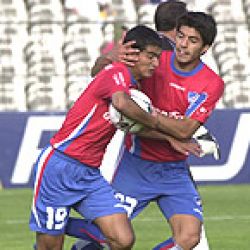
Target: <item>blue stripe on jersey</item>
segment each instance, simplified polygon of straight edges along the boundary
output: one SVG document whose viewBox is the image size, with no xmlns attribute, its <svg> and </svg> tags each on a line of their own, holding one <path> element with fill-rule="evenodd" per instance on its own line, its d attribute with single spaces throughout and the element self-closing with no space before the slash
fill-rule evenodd
<svg viewBox="0 0 250 250">
<path fill-rule="evenodd" d="M 138 136 L 134 135 L 131 136 L 132 140 L 132 145 L 129 151 L 130 151 L 130 153 L 140 156 L 141 155 L 141 151 L 140 140 Z"/>
<path fill-rule="evenodd" d="M 185 113 L 186 116 L 189 117 L 196 111 L 207 98 L 208 94 L 204 92 L 200 93 L 192 92 L 188 92 L 188 100 L 190 104 Z"/>
<path fill-rule="evenodd" d="M 177 75 L 186 77 L 188 76 L 192 76 L 199 72 L 203 68 L 204 64 L 201 60 L 200 63 L 192 70 L 188 72 L 184 72 L 177 69 L 176 68 L 174 65 L 175 53 L 174 51 L 171 56 L 171 60 L 170 64 L 171 68 Z"/>
<path fill-rule="evenodd" d="M 62 141 L 55 144 L 54 143 L 54 148 L 55 148 L 61 151 L 62 152 L 68 147 L 70 143 L 80 135 L 83 133 L 90 121 L 97 107 L 97 104 L 95 104 L 91 110 L 88 114 L 88 115 L 84 117 L 83 121 L 69 134 L 67 138 L 66 138 Z"/>
<path fill-rule="evenodd" d="M 130 72 L 131 84 L 133 85 L 137 85 L 137 81 L 134 77 L 130 69 L 128 67 L 129 74 Z"/>
</svg>

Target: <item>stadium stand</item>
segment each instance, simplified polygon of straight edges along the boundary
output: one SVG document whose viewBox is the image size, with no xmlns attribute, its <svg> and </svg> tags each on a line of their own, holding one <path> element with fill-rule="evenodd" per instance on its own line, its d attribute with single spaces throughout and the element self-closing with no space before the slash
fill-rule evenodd
<svg viewBox="0 0 250 250">
<path fill-rule="evenodd" d="M 225 0 L 221 1 L 215 1 L 209 6 L 209 10 L 216 20 L 218 24 L 218 33 L 216 41 L 213 48 L 213 54 L 218 66 L 220 75 L 223 77 L 226 85 L 223 101 L 225 106 L 230 108 L 237 107 L 248 107 L 250 102 L 250 87 L 247 86 L 248 63 L 249 57 L 241 53 L 242 48 L 248 51 L 248 46 L 244 46 L 249 41 L 244 41 L 248 32 L 242 5 L 238 3 L 235 7 L 235 1 Z"/>
<path fill-rule="evenodd" d="M 137 0 L 99 0 L 86 2 L 77 0 L 0 0 L 0 111 L 58 111 L 68 109 L 90 80 L 90 69 L 96 57 L 100 54 L 110 49 L 113 45 L 120 33 L 120 29 L 123 25 L 129 28 L 137 23 L 153 26 L 153 18 L 156 6 L 155 1 Z M 203 59 L 212 68 L 222 76 L 226 84 L 225 93 L 219 107 L 224 108 L 241 108 L 250 106 L 250 87 L 248 83 L 250 79 L 249 52 L 250 40 L 250 0 L 242 0 L 238 1 L 232 0 L 185 0 L 189 9 L 206 11 L 212 14 L 218 23 L 218 35 L 212 50 Z"/>
<path fill-rule="evenodd" d="M 28 31 L 29 35 L 27 43 L 24 50 L 27 68 L 26 100 L 28 110 L 42 111 L 65 110 L 66 104 L 66 95 L 64 90 L 65 86 L 65 68 L 61 50 L 64 40 L 64 34 L 63 30 L 64 26 L 64 12 L 60 1 L 53 0 L 27 0 L 26 3 L 28 15 Z"/>
<path fill-rule="evenodd" d="M 144 4 L 140 6 L 138 6 L 138 17 L 139 23 L 150 26 L 152 28 L 154 28 L 154 23 L 153 25 L 154 19 L 154 15 L 156 8 L 157 5 L 152 4 L 148 3 L 149 4 Z"/>
<path fill-rule="evenodd" d="M 248 0 L 243 0 L 242 4 L 243 2 L 243 9 L 245 13 L 246 17 L 246 21 L 248 26 L 248 30 L 250 26 L 250 1 Z"/>
<path fill-rule="evenodd" d="M 87 85 L 90 79 L 90 69 L 93 64 L 95 59 L 99 54 L 99 49 L 103 41 L 103 37 L 101 29 L 102 24 L 99 22 L 100 18 L 98 3 L 93 1 L 86 6 L 80 6 L 85 3 L 81 1 L 75 2 L 71 2 L 71 5 L 66 6 L 65 13 L 65 40 L 62 52 L 66 65 L 66 83 L 67 107 L 70 107 L 71 105 L 81 92 Z"/>
<path fill-rule="evenodd" d="M 137 15 L 134 4 L 133 0 L 112 0 L 112 5 L 114 10 L 115 16 L 115 21 L 124 23 L 125 22 L 128 27 L 129 28 L 134 25 L 137 21 Z"/>
<path fill-rule="evenodd" d="M 98 3 L 100 13 L 102 36 L 103 34 L 103 42 L 100 48 L 100 53 L 106 53 L 114 46 L 115 36 L 114 17 L 114 11 L 111 0 L 99 0 Z"/>
<path fill-rule="evenodd" d="M 23 53 L 22 55 L 23 47 L 25 46 L 28 35 L 26 30 L 27 20 L 27 15 L 25 7 L 24 2 L 17 0 L 1 0 L 0 3 L 0 73 L 0 110 L 8 111 L 9 110 L 26 110 L 25 96 L 26 70 L 26 65 L 23 59 Z"/>
</svg>

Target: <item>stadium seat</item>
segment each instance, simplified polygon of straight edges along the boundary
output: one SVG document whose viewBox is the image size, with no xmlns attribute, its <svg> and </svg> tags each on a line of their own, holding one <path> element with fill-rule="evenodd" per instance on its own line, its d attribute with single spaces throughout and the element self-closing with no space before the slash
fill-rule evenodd
<svg viewBox="0 0 250 250">
<path fill-rule="evenodd" d="M 243 8 L 245 15 L 248 28 L 249 32 L 250 30 L 250 0 L 243 0 L 242 2 Z"/>
<path fill-rule="evenodd" d="M 0 111 L 9 110 L 9 111 L 13 110 L 18 111 L 16 110 L 26 111 L 25 88 L 25 77 L 26 67 L 25 63 L 23 59 L 23 49 L 27 40 L 27 33 L 26 29 L 27 15 L 25 7 L 23 1 L 14 0 L 10 1 L 6 0 L 0 0 L 0 71 Z"/>
<path fill-rule="evenodd" d="M 241 53 L 243 45 L 241 44 L 246 44 L 246 40 L 244 41 L 247 32 L 245 20 L 243 10 L 238 3 L 237 7 L 233 1 L 227 0 L 221 1 L 215 1 L 209 6 L 209 10 L 215 18 L 218 23 L 218 35 L 212 51 L 215 59 L 218 65 L 219 73 L 223 78 L 225 82 L 224 103 L 226 107 L 231 107 L 237 103 L 237 107 L 246 107 L 247 98 L 245 98 L 245 88 L 242 88 L 242 84 L 246 81 L 248 72 L 247 68 L 241 62 L 247 61 L 246 62 L 247 65 L 248 56 L 244 55 L 246 53 Z M 249 99 L 247 104 L 250 105 Z M 246 47 L 244 48 L 247 50 L 249 49 Z"/>
<path fill-rule="evenodd" d="M 133 0 L 112 0 L 112 5 L 114 12 L 114 19 L 115 21 L 126 22 L 126 25 L 128 25 L 128 29 L 129 28 L 135 25 L 137 21 L 137 15 L 135 7 Z"/>
<path fill-rule="evenodd" d="M 154 15 L 157 5 L 149 4 L 144 4 L 140 6 L 139 5 L 138 12 L 138 19 L 140 24 L 142 24 L 150 26 L 152 28 L 154 28 L 154 23 L 153 25 L 154 19 Z"/>
<path fill-rule="evenodd" d="M 0 0 L 0 110 L 63 110 L 70 106 L 80 93 L 87 85 L 90 79 L 90 69 L 102 48 L 109 49 L 106 44 L 111 46 L 120 33 L 121 22 L 129 28 L 137 23 L 145 24 L 154 28 L 153 20 L 156 4 L 144 4 L 150 1 L 139 1 L 145 3 L 135 6 L 134 0 L 104 0 L 111 7 L 105 17 L 100 12 L 100 5 L 104 1 L 88 1 L 87 6 L 85 1 L 73 0 Z M 202 58 L 206 63 L 223 77 L 226 86 L 223 101 L 224 107 L 250 107 L 249 95 L 250 89 L 249 85 L 250 75 L 249 57 L 250 53 L 250 0 L 233 1 L 229 0 L 214 0 L 210 1 L 190 0 L 185 0 L 189 9 L 206 11 L 211 13 L 218 23 L 218 35 L 211 51 Z"/>
</svg>

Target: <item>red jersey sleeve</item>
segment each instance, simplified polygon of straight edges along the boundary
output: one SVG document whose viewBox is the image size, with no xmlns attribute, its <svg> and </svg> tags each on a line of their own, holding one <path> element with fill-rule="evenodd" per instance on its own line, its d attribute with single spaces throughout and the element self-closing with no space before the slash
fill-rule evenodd
<svg viewBox="0 0 250 250">
<path fill-rule="evenodd" d="M 122 91 L 128 93 L 129 93 L 129 89 L 131 85 L 131 77 L 129 72 L 126 66 L 122 64 L 118 63 L 114 63 L 105 67 L 105 68 L 101 73 L 96 76 L 98 77 L 94 80 L 97 81 L 95 92 L 96 97 L 98 98 L 111 99 L 112 95 L 116 92 L 118 91 Z"/>
</svg>

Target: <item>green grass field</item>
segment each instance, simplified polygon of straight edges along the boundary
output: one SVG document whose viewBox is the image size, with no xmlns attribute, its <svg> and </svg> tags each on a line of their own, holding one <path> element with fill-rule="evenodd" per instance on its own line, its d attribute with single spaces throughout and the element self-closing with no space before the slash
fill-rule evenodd
<svg viewBox="0 0 250 250">
<path fill-rule="evenodd" d="M 205 214 L 205 227 L 211 250 L 250 250 L 250 185 L 236 185 L 234 186 L 200 186 L 199 189 L 203 199 Z M 29 231 L 28 224 L 32 191 L 29 189 L 8 189 L 0 190 L 0 250 L 27 250 L 31 249 L 34 241 L 34 234 Z M 157 208 L 152 204 L 137 218 L 133 222 L 137 238 L 137 242 L 134 249 L 139 250 L 150 250 L 154 245 L 167 238 L 170 234 L 167 224 L 163 219 Z M 73 239 L 67 238 L 65 244 L 65 250 L 69 250 Z"/>
</svg>

